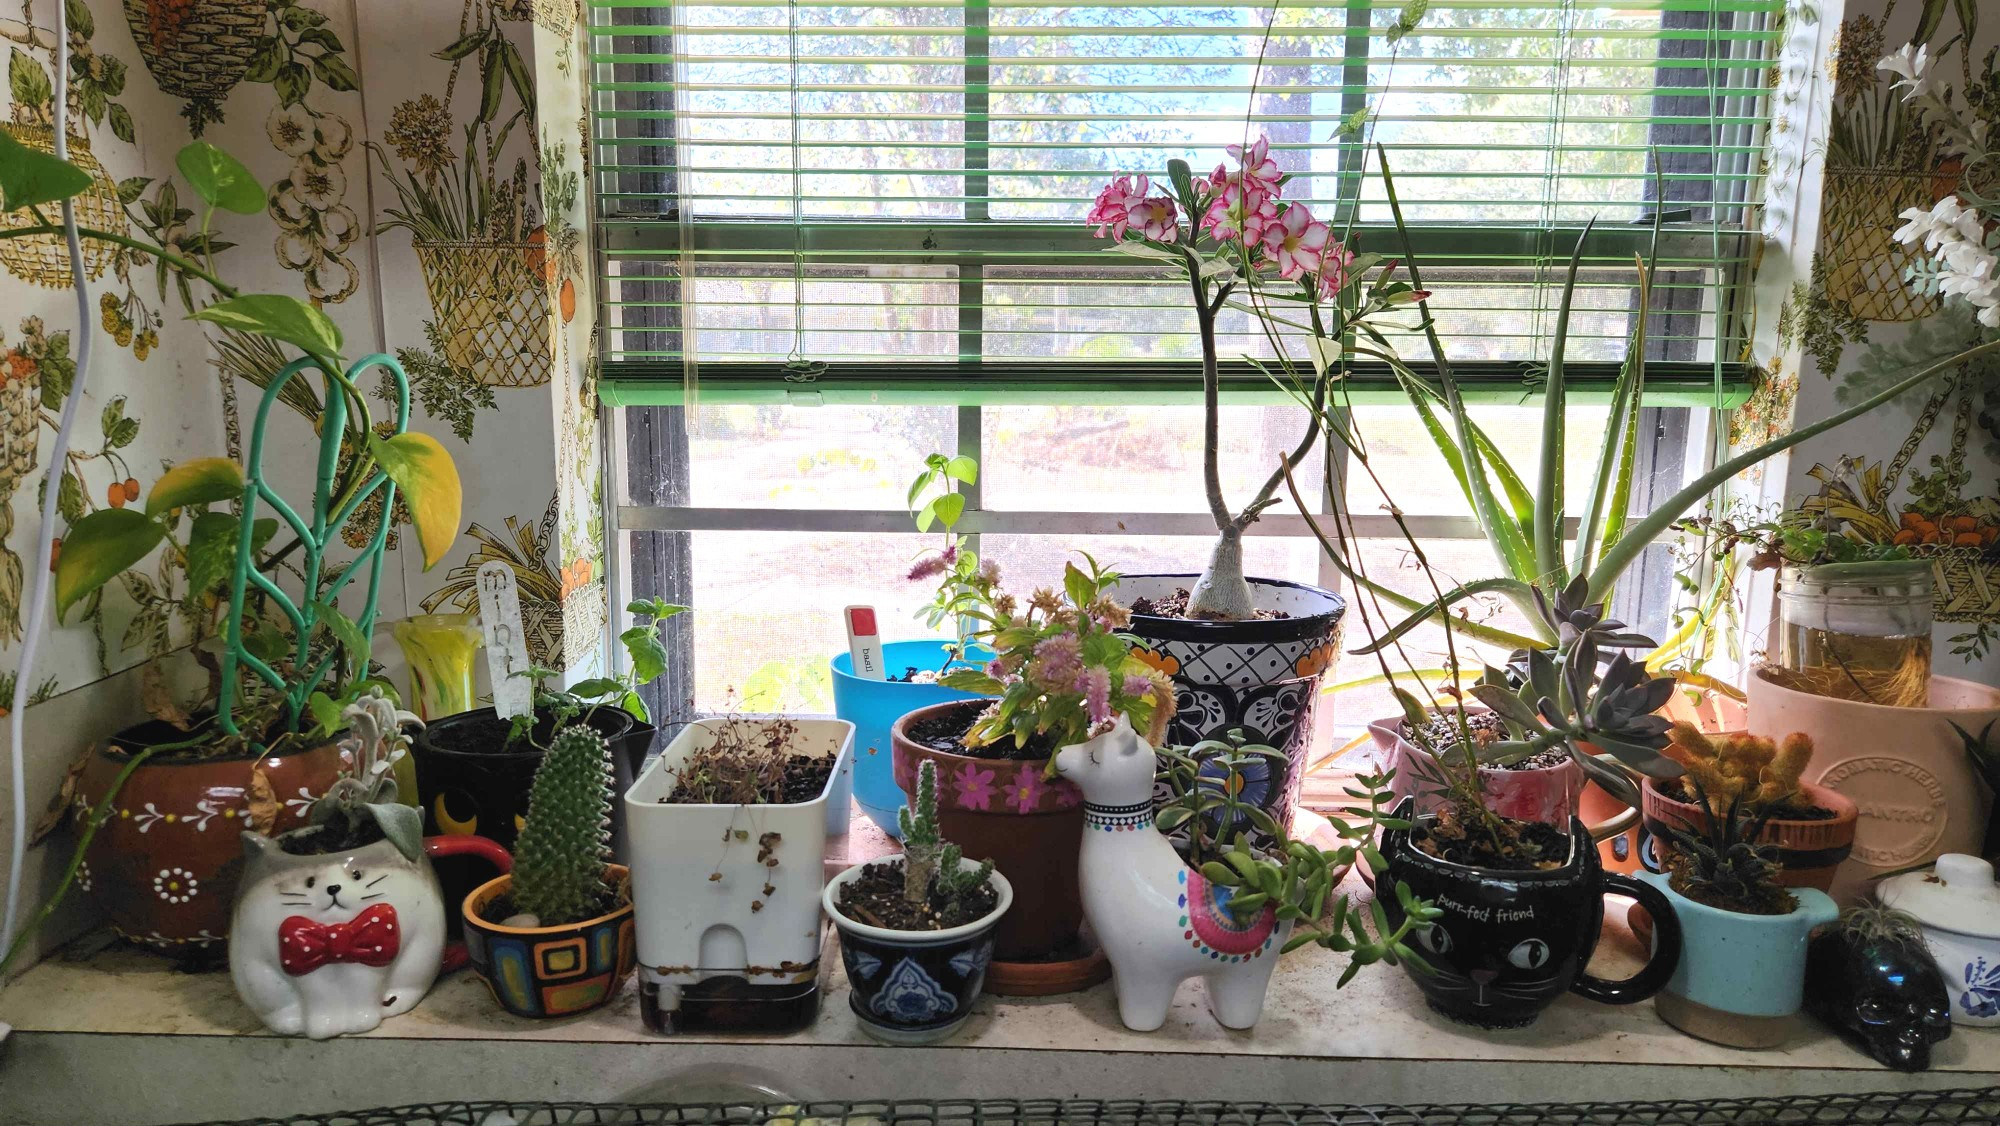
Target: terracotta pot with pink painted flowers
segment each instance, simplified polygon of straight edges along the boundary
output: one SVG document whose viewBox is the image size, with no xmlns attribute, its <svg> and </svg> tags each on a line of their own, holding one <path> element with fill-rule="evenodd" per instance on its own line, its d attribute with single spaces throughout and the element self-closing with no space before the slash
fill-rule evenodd
<svg viewBox="0 0 2000 1126">
<path fill-rule="evenodd" d="M 937 819 L 942 837 L 959 845 L 967 859 L 991 859 L 1013 889 L 1013 903 L 995 933 L 994 959 L 1011 962 L 1034 961 L 1074 946 L 1083 915 L 1077 864 L 1084 824 L 1082 793 L 1068 780 L 1047 777 L 1047 763 L 1057 746 L 1017 748 L 1010 740 L 979 748 L 979 755 L 968 754 L 961 739 L 988 701 L 950 701 L 914 710 L 897 721 L 892 730 L 894 777 L 906 793 L 914 792 L 920 763 L 933 760 L 937 769 Z"/>
</svg>

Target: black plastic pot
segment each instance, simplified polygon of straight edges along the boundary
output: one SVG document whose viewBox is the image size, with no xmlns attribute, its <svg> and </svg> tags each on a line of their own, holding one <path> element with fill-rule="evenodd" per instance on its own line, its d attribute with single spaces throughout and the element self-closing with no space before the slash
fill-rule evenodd
<svg viewBox="0 0 2000 1126">
<path fill-rule="evenodd" d="M 414 757 L 427 834 L 479 834 L 511 850 L 526 812 L 530 788 L 544 753 L 539 750 L 501 751 L 505 724 L 489 706 L 436 720 L 414 738 Z M 606 738 L 611 750 L 614 779 L 612 811 L 613 854 L 618 863 L 630 863 L 621 795 L 633 784 L 658 729 L 615 707 L 600 707 L 590 714 L 588 724 Z M 545 719 L 534 730 L 535 741 L 545 744 L 554 732 Z M 468 729 L 493 728 L 476 734 Z"/>
<path fill-rule="evenodd" d="M 1411 830 L 1386 831 L 1381 849 L 1391 876 L 1444 911 L 1438 919 L 1413 933 L 1413 944 L 1433 970 L 1429 974 L 1404 964 L 1434 1010 L 1452 1019 L 1486 1028 L 1525 1027 L 1566 991 L 1608 1004 L 1629 1004 L 1648 999 L 1669 983 L 1681 954 L 1681 931 L 1667 898 L 1651 886 L 1621 874 L 1603 872 L 1596 847 L 1581 822 L 1571 818 L 1569 859 L 1560 869 L 1512 871 L 1457 864 L 1427 854 L 1410 841 Z M 1655 919 L 1655 946 L 1647 964 L 1630 979 L 1609 982 L 1584 972 L 1601 934 L 1604 895 L 1613 893 L 1634 897 Z M 1405 798 L 1395 814 L 1421 827 L 1433 821 L 1432 816 L 1414 817 L 1414 802 Z M 1404 916 L 1396 895 L 1380 897 L 1393 925 L 1400 926 Z"/>
</svg>

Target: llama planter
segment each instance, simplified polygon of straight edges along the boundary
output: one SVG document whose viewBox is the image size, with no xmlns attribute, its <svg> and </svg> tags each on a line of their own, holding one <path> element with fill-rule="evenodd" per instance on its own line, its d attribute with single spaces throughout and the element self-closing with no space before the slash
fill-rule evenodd
<svg viewBox="0 0 2000 1126">
<path fill-rule="evenodd" d="M 1153 823 L 1156 755 L 1121 716 L 1113 729 L 1087 742 L 1063 748 L 1056 758 L 1057 771 L 1080 787 L 1085 797 L 1086 823 L 1079 864 L 1084 911 L 1111 963 L 1122 1022 L 1135 1031 L 1154 1031 L 1162 1025 L 1180 982 L 1193 975 L 1203 978 L 1211 1011 L 1222 1026 L 1238 1030 L 1254 1026 L 1261 1014 L 1267 985 L 1290 924 L 1280 925 L 1269 906 L 1248 923 L 1239 923 L 1226 906 L 1234 889 L 1209 884 L 1198 871 L 1189 868 Z"/>
</svg>

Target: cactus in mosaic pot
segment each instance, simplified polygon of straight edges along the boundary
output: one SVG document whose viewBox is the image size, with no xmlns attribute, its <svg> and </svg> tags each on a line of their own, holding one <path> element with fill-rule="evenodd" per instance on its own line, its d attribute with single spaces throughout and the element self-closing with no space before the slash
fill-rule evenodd
<svg viewBox="0 0 2000 1126">
<path fill-rule="evenodd" d="M 609 825 L 611 795 L 609 748 L 603 738 L 587 727 L 571 726 L 556 734 L 533 781 L 528 813 L 514 850 L 512 892 L 516 911 L 536 916 L 541 927 L 581 922 L 602 913 L 612 895 L 603 878 L 610 858 Z"/>
<path fill-rule="evenodd" d="M 898 812 L 898 818 L 904 849 L 904 898 L 913 903 L 923 903 L 935 895 L 943 899 L 946 905 L 986 885 L 995 865 L 989 858 L 973 869 L 962 869 L 960 847 L 943 839 L 936 818 L 937 771 L 935 762 L 926 760 L 919 765 L 916 798 Z"/>
</svg>

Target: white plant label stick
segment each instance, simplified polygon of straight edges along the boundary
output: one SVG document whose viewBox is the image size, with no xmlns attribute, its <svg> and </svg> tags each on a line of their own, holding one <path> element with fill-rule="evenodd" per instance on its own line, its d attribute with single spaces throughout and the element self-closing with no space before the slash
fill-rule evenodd
<svg viewBox="0 0 2000 1126">
<path fill-rule="evenodd" d="M 477 576 L 481 620 L 496 712 L 499 717 L 505 719 L 527 714 L 532 710 L 534 685 L 525 674 L 531 667 L 527 656 L 515 575 L 508 564 L 491 560 L 480 567 Z"/>
<path fill-rule="evenodd" d="M 859 679 L 881 681 L 886 679 L 883 663 L 884 656 L 877 628 L 874 608 L 865 606 L 847 606 L 843 612 L 847 627 L 853 675 Z"/>
</svg>

